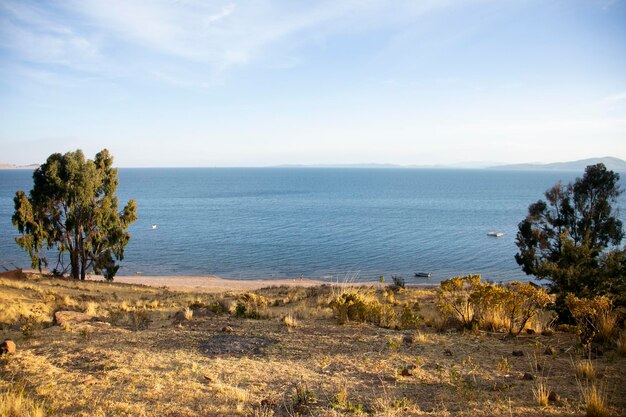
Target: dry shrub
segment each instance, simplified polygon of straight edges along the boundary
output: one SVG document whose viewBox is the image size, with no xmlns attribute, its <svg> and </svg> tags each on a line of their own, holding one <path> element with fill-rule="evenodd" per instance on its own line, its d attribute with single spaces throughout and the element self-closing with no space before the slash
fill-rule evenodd
<svg viewBox="0 0 626 417">
<path fill-rule="evenodd" d="M 289 313 L 283 318 L 282 322 L 288 327 L 295 327 L 299 324 L 298 323 L 295 317 L 290 313 Z"/>
<path fill-rule="evenodd" d="M 184 309 L 184 317 L 186 321 L 191 321 L 193 317 L 193 310 L 188 307 Z"/>
<path fill-rule="evenodd" d="M 372 294 L 360 292 L 354 288 L 352 291 L 341 294 L 331 301 L 330 306 L 333 311 L 334 316 L 340 324 L 344 324 L 350 321 L 371 323 L 383 327 L 394 327 L 397 321 L 396 314 L 391 305 L 382 303 Z"/>
<path fill-rule="evenodd" d="M 580 393 L 580 398 L 585 408 L 586 414 L 587 417 L 609 417 L 608 398 L 606 387 L 602 384 L 598 385 L 594 383 L 583 383 L 578 380 L 578 385 Z"/>
<path fill-rule="evenodd" d="M 565 297 L 565 303 L 577 323 L 581 346 L 587 348 L 591 347 L 592 342 L 605 343 L 611 340 L 611 339 L 618 329 L 617 325 L 618 321 L 613 309 L 611 300 L 605 296 L 597 296 L 593 298 L 579 298 L 570 293 Z"/>
<path fill-rule="evenodd" d="M 98 304 L 94 302 L 87 302 L 85 305 L 84 309 L 84 313 L 92 317 L 97 316 Z"/>
<path fill-rule="evenodd" d="M 33 400 L 26 395 L 23 390 L 9 390 L 4 392 L 0 392 L 0 416 L 5 417 L 42 417 L 46 414 L 42 404 Z"/>
<path fill-rule="evenodd" d="M 268 304 L 267 299 L 263 296 L 252 293 L 243 293 L 238 300 L 235 309 L 236 316 L 244 318 L 254 318 L 252 319 L 268 318 L 269 314 L 267 310 Z"/>
<path fill-rule="evenodd" d="M 448 280 L 442 282 L 438 295 L 438 307 L 443 314 L 458 319 L 464 327 L 469 328 L 479 325 L 490 330 L 497 330 L 506 327 L 510 335 L 517 335 L 526 327 L 527 323 L 547 306 L 552 300 L 544 289 L 534 287 L 528 283 L 512 282 L 504 286 L 480 282 L 480 275 L 469 275 Z"/>
<path fill-rule="evenodd" d="M 469 328 L 473 326 L 478 320 L 478 310 L 476 304 L 472 298 L 472 294 L 480 284 L 481 275 L 471 275 L 453 278 L 442 281 L 437 295 L 437 305 L 443 316 L 456 318 L 464 327 Z"/>
<path fill-rule="evenodd" d="M 551 298 L 543 288 L 537 288 L 527 283 L 513 282 L 506 285 L 501 301 L 505 313 L 509 321 L 509 326 L 508 331 L 510 335 L 517 335 L 523 331 L 528 321 L 549 304 L 552 300 Z"/>
</svg>

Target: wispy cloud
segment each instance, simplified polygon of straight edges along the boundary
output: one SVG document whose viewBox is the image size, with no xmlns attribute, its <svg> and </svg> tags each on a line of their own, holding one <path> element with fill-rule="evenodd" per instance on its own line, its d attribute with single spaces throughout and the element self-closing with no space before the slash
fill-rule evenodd
<svg viewBox="0 0 626 417">
<path fill-rule="evenodd" d="M 105 71 L 126 74 L 130 69 L 141 74 L 153 74 L 161 81 L 172 80 L 180 85 L 176 77 L 157 67 L 163 59 L 176 60 L 181 65 L 189 63 L 204 80 L 193 85 L 202 84 L 210 76 L 236 66 L 244 65 L 261 60 L 267 55 L 272 56 L 278 63 L 267 62 L 267 68 L 281 68 L 285 62 L 301 62 L 289 52 L 338 33 L 367 31 L 377 27 L 392 26 L 396 23 L 446 6 L 446 2 L 432 0 L 420 2 L 419 6 L 408 0 L 390 3 L 380 0 L 356 1 L 285 2 L 265 0 L 237 3 L 221 0 L 210 2 L 190 0 L 135 0 L 123 1 L 73 0 L 43 4 L 34 2 L 9 0 L 0 4 L 0 47 L 11 52 L 17 59 L 35 63 L 66 66 L 75 69 L 99 73 Z"/>
<path fill-rule="evenodd" d="M 613 103 L 621 101 L 626 100 L 626 92 L 622 92 L 622 93 L 617 94 L 606 97 L 602 100 L 605 103 Z"/>
</svg>

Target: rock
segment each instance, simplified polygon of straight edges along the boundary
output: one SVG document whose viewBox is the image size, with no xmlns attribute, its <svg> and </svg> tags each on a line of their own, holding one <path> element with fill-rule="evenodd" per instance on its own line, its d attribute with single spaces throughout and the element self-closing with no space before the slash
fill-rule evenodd
<svg viewBox="0 0 626 417">
<path fill-rule="evenodd" d="M 447 349 L 444 350 L 444 355 L 447 356 L 451 356 L 449 357 L 453 356 L 453 354 L 451 350 Z"/>
<path fill-rule="evenodd" d="M 532 374 L 528 372 L 525 372 L 523 375 L 522 379 L 525 380 L 531 381 L 535 379 L 535 376 Z"/>
<path fill-rule="evenodd" d="M 233 332 L 233 328 L 230 326 L 225 326 L 221 328 L 222 332 L 231 333 Z"/>
<path fill-rule="evenodd" d="M 9 354 L 15 354 L 16 350 L 16 346 L 15 342 L 9 339 L 7 339 L 1 344 L 0 345 L 0 355 Z"/>
<path fill-rule="evenodd" d="M 215 313 L 211 310 L 207 308 L 199 308 L 193 310 L 193 316 L 196 317 L 210 317 L 215 316 Z"/>
<path fill-rule="evenodd" d="M 92 321 L 92 317 L 84 313 L 75 311 L 56 311 L 54 315 L 56 323 L 61 326 L 72 324 L 88 322 Z"/>
<path fill-rule="evenodd" d="M 513 350 L 512 355 L 516 357 L 520 357 L 524 356 L 524 352 L 520 350 L 516 350 L 518 351 L 514 351 Z"/>
<path fill-rule="evenodd" d="M 550 346 L 549 346 L 544 350 L 544 354 L 547 355 L 556 355 L 556 349 Z"/>
<path fill-rule="evenodd" d="M 400 374 L 403 376 L 412 376 L 413 374 L 412 370 L 416 369 L 416 365 L 409 365 L 405 367 L 404 367 Z"/>
<path fill-rule="evenodd" d="M 174 320 L 178 322 L 182 322 L 187 320 L 184 311 L 177 311 L 174 316 Z"/>
<path fill-rule="evenodd" d="M 529 328 L 525 330 L 528 335 L 532 335 L 536 333 L 535 330 Z"/>
<path fill-rule="evenodd" d="M 408 345 L 410 345 L 414 343 L 414 339 L 413 335 L 404 335 L 403 338 L 403 342 Z"/>
<path fill-rule="evenodd" d="M 548 397 L 548 401 L 551 402 L 555 402 L 560 401 L 560 396 L 554 391 L 550 391 Z"/>
</svg>

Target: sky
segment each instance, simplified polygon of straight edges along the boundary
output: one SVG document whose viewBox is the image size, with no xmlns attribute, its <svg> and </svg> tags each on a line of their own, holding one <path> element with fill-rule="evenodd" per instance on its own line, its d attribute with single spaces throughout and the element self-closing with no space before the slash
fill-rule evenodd
<svg viewBox="0 0 626 417">
<path fill-rule="evenodd" d="M 626 160 L 626 1 L 596 0 L 528 1 L 419 0 L 218 1 L 202 0 L 72 0 L 56 1 L 0 0 L 0 162 L 19 164 L 42 163 L 50 153 L 82 149 L 92 158 L 101 148 L 109 148 L 118 166 L 268 166 L 286 164 L 388 163 L 406 165 L 542 162 L 564 161 L 611 155 Z"/>
</svg>

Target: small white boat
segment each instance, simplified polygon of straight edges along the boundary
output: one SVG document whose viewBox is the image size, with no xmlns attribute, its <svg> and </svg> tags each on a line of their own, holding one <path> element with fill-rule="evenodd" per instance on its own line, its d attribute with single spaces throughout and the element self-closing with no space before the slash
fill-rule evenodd
<svg viewBox="0 0 626 417">
<path fill-rule="evenodd" d="M 493 237 L 497 237 L 498 238 L 504 236 L 504 234 L 505 233 L 492 231 L 487 233 L 487 236 Z"/>
<path fill-rule="evenodd" d="M 152 224 L 151 227 L 153 229 L 157 229 L 157 224 Z"/>
</svg>

